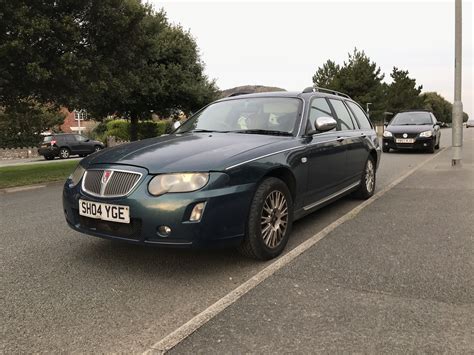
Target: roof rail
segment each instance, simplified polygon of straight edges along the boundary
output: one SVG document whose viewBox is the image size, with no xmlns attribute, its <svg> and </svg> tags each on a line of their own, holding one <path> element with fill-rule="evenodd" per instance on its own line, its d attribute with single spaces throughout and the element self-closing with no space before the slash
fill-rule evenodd
<svg viewBox="0 0 474 355">
<path fill-rule="evenodd" d="M 303 93 L 318 92 L 323 92 L 333 94 L 339 96 L 340 96 L 351 99 L 349 95 L 333 90 L 325 88 L 314 86 L 310 87 L 308 87 L 303 90 Z"/>
<path fill-rule="evenodd" d="M 227 96 L 228 97 L 233 97 L 241 95 L 245 95 L 253 93 L 251 92 L 236 92 L 234 93 L 233 93 Z"/>
</svg>

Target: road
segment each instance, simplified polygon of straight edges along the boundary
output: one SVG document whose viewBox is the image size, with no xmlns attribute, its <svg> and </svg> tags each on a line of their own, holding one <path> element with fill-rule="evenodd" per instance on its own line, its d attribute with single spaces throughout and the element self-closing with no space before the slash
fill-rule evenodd
<svg viewBox="0 0 474 355">
<path fill-rule="evenodd" d="M 61 207 L 61 184 L 56 184 L 41 189 L 0 195 L 1 221 L 0 240 L 1 302 L 1 334 L 0 353 L 22 352 L 138 352 L 146 349 L 248 279 L 269 264 L 245 259 L 232 250 L 197 251 L 147 248 L 112 242 L 79 234 L 69 229 L 64 220 Z M 300 244 L 356 206 L 360 201 L 347 197 L 295 223 L 288 250 Z M 378 174 L 378 190 L 432 156 L 424 153 L 384 153 Z M 443 130 L 442 147 L 450 144 L 451 130 Z"/>
</svg>

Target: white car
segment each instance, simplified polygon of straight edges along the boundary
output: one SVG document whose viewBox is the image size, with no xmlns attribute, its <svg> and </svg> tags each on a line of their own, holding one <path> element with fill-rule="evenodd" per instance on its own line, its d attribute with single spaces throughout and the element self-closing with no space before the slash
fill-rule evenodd
<svg viewBox="0 0 474 355">
<path fill-rule="evenodd" d="M 473 127 L 474 127 L 474 118 L 469 118 L 466 123 L 466 128 Z"/>
</svg>

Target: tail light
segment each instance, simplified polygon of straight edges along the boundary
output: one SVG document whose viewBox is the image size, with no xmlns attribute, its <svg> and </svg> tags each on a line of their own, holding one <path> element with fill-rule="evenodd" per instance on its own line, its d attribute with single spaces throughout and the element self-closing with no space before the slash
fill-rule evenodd
<svg viewBox="0 0 474 355">
<path fill-rule="evenodd" d="M 53 146 L 56 144 L 56 140 L 53 140 L 50 142 L 52 147 Z"/>
</svg>

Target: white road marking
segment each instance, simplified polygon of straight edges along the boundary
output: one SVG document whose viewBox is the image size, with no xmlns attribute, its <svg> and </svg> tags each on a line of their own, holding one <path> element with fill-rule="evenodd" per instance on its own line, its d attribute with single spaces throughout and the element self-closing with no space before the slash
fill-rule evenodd
<svg viewBox="0 0 474 355">
<path fill-rule="evenodd" d="M 417 170 L 438 156 L 438 154 L 446 149 L 442 148 L 439 153 L 432 156 L 416 167 L 399 177 L 377 193 L 371 198 L 363 202 L 344 215 L 304 242 L 279 258 L 245 282 L 220 299 L 203 311 L 165 337 L 153 344 L 150 349 L 146 350 L 143 354 L 163 354 L 170 350 L 198 329 L 235 302 L 251 290 L 295 259 L 301 254 L 310 248 L 342 224 L 352 219 L 362 210 L 371 204 L 412 174 Z"/>
</svg>

